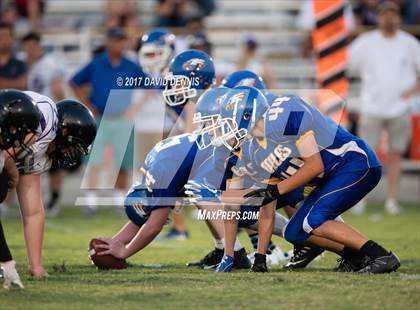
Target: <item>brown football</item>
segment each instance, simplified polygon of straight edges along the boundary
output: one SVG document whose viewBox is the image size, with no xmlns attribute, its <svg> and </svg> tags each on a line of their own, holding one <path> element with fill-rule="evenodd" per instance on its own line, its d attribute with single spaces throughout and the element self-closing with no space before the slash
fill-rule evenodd
<svg viewBox="0 0 420 310">
<path fill-rule="evenodd" d="M 90 241 L 89 246 L 89 256 L 94 265 L 99 269 L 103 270 L 116 269 L 125 269 L 128 265 L 125 259 L 121 259 L 117 258 L 110 254 L 104 255 L 98 255 L 97 253 L 101 252 L 105 250 L 97 247 L 100 244 L 105 244 L 107 243 L 95 238 Z"/>
</svg>

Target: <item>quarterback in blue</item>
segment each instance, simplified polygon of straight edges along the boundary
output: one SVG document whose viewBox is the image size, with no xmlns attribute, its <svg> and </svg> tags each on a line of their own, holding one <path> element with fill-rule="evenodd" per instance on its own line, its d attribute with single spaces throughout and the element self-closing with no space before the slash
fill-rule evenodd
<svg viewBox="0 0 420 310">
<path fill-rule="evenodd" d="M 235 99 L 222 104 L 222 119 L 220 123 L 222 134 L 220 138 L 227 148 L 233 150 L 239 147 L 247 139 L 252 138 L 258 140 L 258 144 L 251 144 L 254 148 L 250 150 L 254 167 L 270 177 L 286 162 L 296 158 L 302 161 L 302 165 L 288 168 L 281 172 L 282 176 L 275 184 L 270 183 L 265 187 L 246 193 L 245 198 L 258 198 L 264 206 L 265 212 L 269 216 L 260 217 L 260 237 L 258 251 L 260 259 L 254 262 L 254 266 L 260 264 L 262 270 L 265 263 L 264 250 L 271 234 L 270 230 L 272 226 L 275 205 L 271 203 L 286 194 L 319 178 L 319 182 L 289 222 L 284 232 L 285 239 L 294 243 L 309 243 L 336 252 L 342 256 L 348 269 L 362 273 L 384 273 L 396 270 L 400 265 L 398 258 L 392 253 L 360 233 L 344 222 L 335 220 L 341 214 L 353 206 L 375 187 L 381 178 L 381 166 L 375 154 L 364 141 L 350 133 L 298 97 L 294 96 L 279 97 L 266 109 L 267 103 L 261 96 L 253 96 L 257 99 L 252 101 L 245 99 L 257 90 L 236 89 Z"/>
</svg>

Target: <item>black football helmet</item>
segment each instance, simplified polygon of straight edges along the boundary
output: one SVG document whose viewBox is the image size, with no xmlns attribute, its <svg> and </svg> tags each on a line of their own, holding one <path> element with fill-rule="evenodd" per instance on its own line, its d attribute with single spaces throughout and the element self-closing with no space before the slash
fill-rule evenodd
<svg viewBox="0 0 420 310">
<path fill-rule="evenodd" d="M 40 112 L 32 98 L 21 91 L 13 89 L 6 89 L 4 90 L 0 90 L 0 149 L 19 148 L 23 149 L 27 148 L 24 142 L 26 135 L 30 133 L 37 135 L 39 126 Z"/>
<path fill-rule="evenodd" d="M 82 156 L 88 154 L 90 145 L 92 144 L 95 138 L 97 129 L 96 122 L 92 113 L 87 107 L 78 101 L 74 100 L 62 100 L 57 103 L 58 121 L 58 125 L 56 137 L 54 140 L 56 148 L 55 151 L 49 156 L 58 161 L 59 166 L 64 167 L 70 167 L 77 164 L 81 159 Z"/>
</svg>

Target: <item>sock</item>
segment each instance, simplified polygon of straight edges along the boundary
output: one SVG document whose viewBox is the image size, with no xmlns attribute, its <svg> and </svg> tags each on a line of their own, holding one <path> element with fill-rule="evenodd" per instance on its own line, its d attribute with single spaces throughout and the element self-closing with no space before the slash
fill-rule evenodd
<svg viewBox="0 0 420 310">
<path fill-rule="evenodd" d="M 240 251 L 238 250 L 242 249 L 242 247 L 240 243 L 238 238 L 236 238 L 234 246 L 234 251 Z"/>
<path fill-rule="evenodd" d="M 12 256 L 11 254 L 5 238 L 2 226 L 0 221 L 0 262 L 5 262 L 10 261 L 12 260 Z"/>
<path fill-rule="evenodd" d="M 360 252 L 365 255 L 368 256 L 373 259 L 383 256 L 386 256 L 390 253 L 381 246 L 375 242 L 371 240 L 369 240 L 361 247 Z"/>
<path fill-rule="evenodd" d="M 258 233 L 253 233 L 255 234 L 250 234 L 249 237 L 253 247 L 254 251 L 256 251 L 258 246 L 258 237 L 259 237 Z"/>
<path fill-rule="evenodd" d="M 60 196 L 60 192 L 56 191 L 52 191 L 54 192 L 51 192 L 51 197 L 49 202 L 47 206 L 48 209 L 52 209 L 58 200 L 59 196 Z"/>
<path fill-rule="evenodd" d="M 275 248 L 276 246 L 272 241 L 270 238 L 269 245 L 268 243 L 266 254 L 268 255 L 272 254 L 272 252 Z"/>
<path fill-rule="evenodd" d="M 214 238 L 215 248 L 218 249 L 223 250 L 224 248 L 223 240 L 215 239 Z"/>
<path fill-rule="evenodd" d="M 357 265 L 363 262 L 365 255 L 359 251 L 357 251 L 353 249 L 348 247 L 344 247 L 342 251 L 339 253 L 338 254 L 345 259 L 352 263 Z"/>
</svg>

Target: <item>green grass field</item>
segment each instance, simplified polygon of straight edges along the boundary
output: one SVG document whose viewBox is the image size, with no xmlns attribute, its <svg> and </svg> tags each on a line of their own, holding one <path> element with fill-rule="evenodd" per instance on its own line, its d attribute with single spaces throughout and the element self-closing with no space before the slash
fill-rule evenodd
<svg viewBox="0 0 420 310">
<path fill-rule="evenodd" d="M 184 267 L 187 261 L 199 258 L 211 249 L 212 243 L 204 224 L 192 219 L 189 224 L 192 237 L 189 241 L 156 242 L 128 261 L 134 266 L 122 271 L 98 272 L 90 263 L 87 257 L 87 244 L 91 237 L 112 235 L 124 222 L 126 218 L 116 216 L 109 210 L 104 210 L 95 218 L 83 218 L 77 209 L 65 209 L 57 219 L 47 219 L 44 252 L 44 260 L 50 276 L 47 280 L 30 280 L 25 273 L 26 259 L 21 224 L 17 218 L 3 221 L 7 236 L 26 288 L 22 291 L 8 291 L 0 289 L 0 309 L 154 309 L 158 308 L 185 309 L 217 308 L 232 309 L 248 308 L 307 309 L 420 309 L 420 209 L 418 205 L 405 206 L 404 214 L 397 217 L 384 216 L 379 206 L 370 206 L 369 213 L 362 217 L 345 216 L 345 220 L 395 252 L 400 257 L 402 265 L 398 272 L 389 275 L 361 276 L 329 272 L 335 266 L 337 257 L 328 253 L 321 259 L 316 261 L 306 270 L 299 272 L 283 272 L 280 267 L 272 268 L 268 274 L 249 274 L 245 271 L 222 274 Z M 241 234 L 241 241 L 250 251 L 250 244 L 245 234 Z M 287 250 L 292 247 L 277 237 L 275 241 Z M 143 264 L 162 264 L 162 268 L 154 269 L 143 266 Z"/>
</svg>

